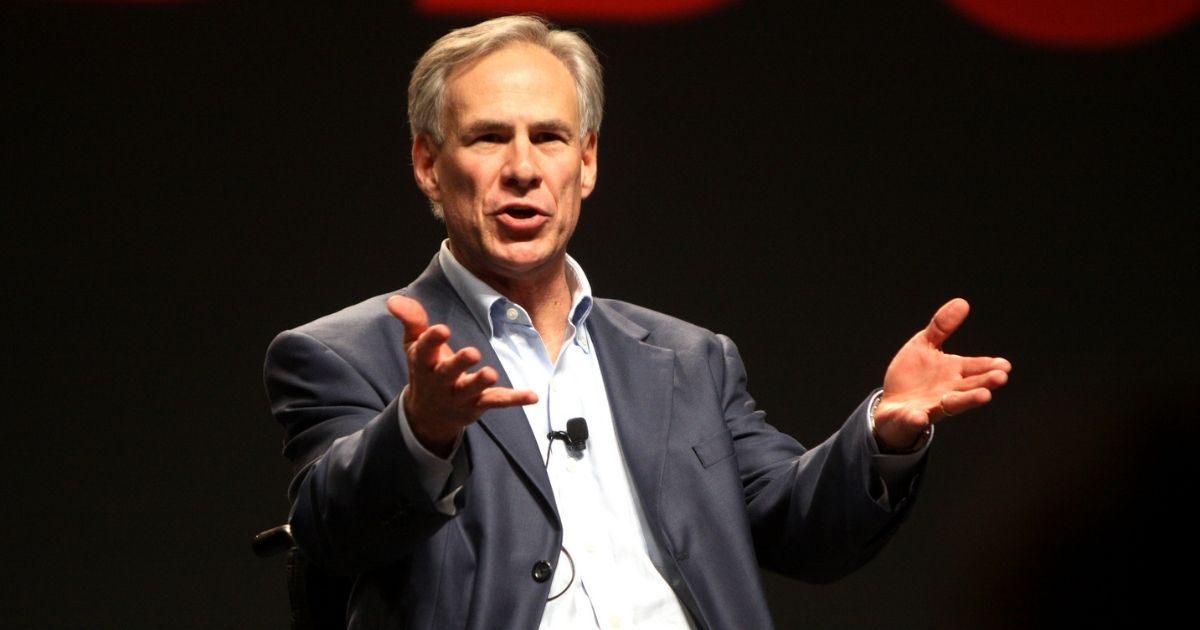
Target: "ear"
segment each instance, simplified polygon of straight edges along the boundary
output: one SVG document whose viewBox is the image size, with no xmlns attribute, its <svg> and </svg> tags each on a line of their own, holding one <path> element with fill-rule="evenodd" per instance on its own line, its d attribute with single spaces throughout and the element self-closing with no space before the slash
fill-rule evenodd
<svg viewBox="0 0 1200 630">
<path fill-rule="evenodd" d="M 431 201 L 441 202 L 441 193 L 437 173 L 435 168 L 439 150 L 432 137 L 425 133 L 420 133 L 414 140 L 412 146 L 412 160 L 414 177 L 418 186 Z"/>
<path fill-rule="evenodd" d="M 594 131 L 589 131 L 583 139 L 581 158 L 582 163 L 581 182 L 581 196 L 585 199 L 590 195 L 596 185 L 597 175 L 597 162 L 598 134 Z"/>
</svg>

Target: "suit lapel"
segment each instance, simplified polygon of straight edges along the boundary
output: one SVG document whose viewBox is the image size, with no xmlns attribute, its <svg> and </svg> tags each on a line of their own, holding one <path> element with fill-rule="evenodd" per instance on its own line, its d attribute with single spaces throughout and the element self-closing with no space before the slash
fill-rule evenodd
<svg viewBox="0 0 1200 630">
<path fill-rule="evenodd" d="M 660 526 L 659 507 L 662 475 L 672 408 L 674 377 L 674 351 L 644 342 L 649 332 L 615 311 L 602 300 L 598 300 L 589 322 L 618 438 L 647 518 L 656 527 Z"/>
<path fill-rule="evenodd" d="M 445 323 L 451 330 L 450 346 L 456 350 L 472 345 L 482 353 L 481 365 L 492 366 L 499 374 L 498 386 L 511 388 L 512 384 L 492 346 L 486 333 L 447 280 L 435 256 L 429 267 L 409 288 L 408 295 L 421 302 L 426 309 L 431 323 Z M 551 514 L 558 514 L 544 463 L 524 412 L 520 407 L 488 410 L 476 424 L 485 433 L 492 438 L 541 495 Z M 483 437 L 477 432 L 472 432 L 469 427 L 467 433 L 468 442 L 474 437 Z"/>
<path fill-rule="evenodd" d="M 603 300 L 598 300 L 588 321 L 618 438 L 647 518 L 656 528 L 660 525 L 659 508 L 662 475 L 672 408 L 674 380 L 674 351 L 644 342 L 650 332 L 614 310 Z M 498 386 L 512 386 L 487 336 L 445 277 L 435 257 L 429 268 L 409 287 L 407 294 L 424 304 L 431 322 L 444 322 L 452 331 L 451 346 L 456 349 L 468 346 L 475 346 L 482 354 L 481 365 L 493 366 L 500 375 Z M 557 514 L 553 493 L 541 454 L 522 409 L 514 407 L 487 411 L 477 424 L 505 453 L 541 496 L 551 513 Z M 480 433 L 467 430 L 468 441 Z"/>
</svg>

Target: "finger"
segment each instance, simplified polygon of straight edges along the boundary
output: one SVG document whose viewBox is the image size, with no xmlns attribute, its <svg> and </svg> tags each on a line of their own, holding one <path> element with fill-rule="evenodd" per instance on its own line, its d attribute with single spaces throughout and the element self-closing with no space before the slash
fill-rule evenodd
<svg viewBox="0 0 1200 630">
<path fill-rule="evenodd" d="M 979 388 L 996 389 L 1007 383 L 1008 373 L 1000 370 L 992 370 L 985 373 L 971 376 L 960 379 L 953 387 L 960 392 L 970 391 Z"/>
<path fill-rule="evenodd" d="M 491 387 L 482 392 L 477 403 L 478 407 L 486 409 L 520 406 L 534 404 L 539 400 L 535 392 L 528 390 L 516 390 L 498 387 Z"/>
<path fill-rule="evenodd" d="M 444 358 L 438 362 L 434 369 L 435 373 L 444 378 L 451 379 L 457 379 L 459 375 L 466 371 L 470 367 L 478 363 L 481 358 L 480 352 L 475 347 L 466 347 L 453 354 L 447 358 Z"/>
<path fill-rule="evenodd" d="M 939 308 L 924 331 L 926 340 L 934 346 L 940 348 L 944 341 L 954 333 L 961 325 L 969 313 L 969 304 L 963 298 L 954 298 Z"/>
<path fill-rule="evenodd" d="M 499 379 L 498 373 L 491 367 L 486 366 L 475 372 L 466 374 L 458 378 L 454 386 L 454 391 L 459 394 L 469 397 L 477 396 L 484 390 L 496 384 Z"/>
<path fill-rule="evenodd" d="M 1010 362 L 1003 358 L 991 357 L 962 357 L 961 372 L 965 375 L 974 375 L 996 370 L 1007 372 L 1011 371 L 1012 367 Z"/>
<path fill-rule="evenodd" d="M 991 391 L 985 388 L 978 388 L 969 391 L 955 392 L 948 393 L 942 396 L 939 409 L 943 416 L 955 416 L 988 403 L 992 397 Z"/>
<path fill-rule="evenodd" d="M 419 366 L 430 368 L 435 368 L 440 360 L 451 352 L 445 345 L 450 336 L 449 328 L 444 325 L 439 324 L 428 328 L 420 334 L 410 348 L 410 361 Z"/>
<path fill-rule="evenodd" d="M 416 341 L 418 336 L 428 328 L 428 317 L 424 308 L 417 300 L 399 295 L 395 295 L 388 298 L 386 303 L 388 311 L 395 317 L 403 323 L 405 330 L 404 342 L 406 345 Z"/>
</svg>

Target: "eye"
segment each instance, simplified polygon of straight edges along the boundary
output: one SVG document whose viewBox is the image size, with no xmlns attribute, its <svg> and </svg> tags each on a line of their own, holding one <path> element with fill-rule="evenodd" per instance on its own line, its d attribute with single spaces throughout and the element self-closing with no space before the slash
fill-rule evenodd
<svg viewBox="0 0 1200 630">
<path fill-rule="evenodd" d="M 540 144 L 556 142 L 566 142 L 567 140 L 565 134 L 553 131 L 545 131 L 541 132 L 533 133 L 531 140 L 536 144 Z"/>
<path fill-rule="evenodd" d="M 498 143 L 502 143 L 505 141 L 501 134 L 492 132 L 494 133 L 486 133 L 475 137 L 473 141 L 475 143 L 493 144 Z"/>
</svg>

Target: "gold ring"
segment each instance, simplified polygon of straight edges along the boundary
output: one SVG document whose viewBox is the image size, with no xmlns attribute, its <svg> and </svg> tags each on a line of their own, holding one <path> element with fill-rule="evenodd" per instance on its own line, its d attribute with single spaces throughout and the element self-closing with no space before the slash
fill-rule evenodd
<svg viewBox="0 0 1200 630">
<path fill-rule="evenodd" d="M 945 399 L 948 394 L 944 394 L 941 398 L 939 402 L 939 406 L 940 410 L 944 416 L 948 417 L 952 417 L 954 415 L 947 410 L 945 406 Z"/>
</svg>

